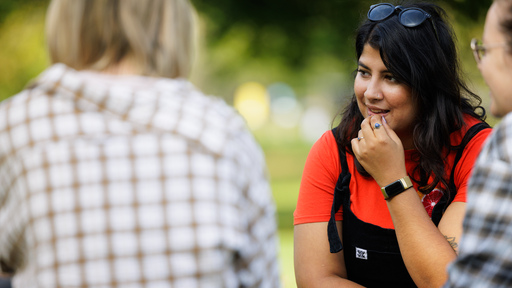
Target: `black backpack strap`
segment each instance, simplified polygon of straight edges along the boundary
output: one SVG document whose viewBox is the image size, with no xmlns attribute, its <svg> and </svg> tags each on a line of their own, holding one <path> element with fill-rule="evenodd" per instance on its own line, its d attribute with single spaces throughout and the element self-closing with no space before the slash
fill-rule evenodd
<svg viewBox="0 0 512 288">
<path fill-rule="evenodd" d="M 466 146 L 471 140 L 471 139 L 481 131 L 488 128 L 492 128 L 487 123 L 483 122 L 476 124 L 469 129 L 468 129 L 459 146 L 457 146 L 457 153 L 455 157 L 454 161 L 450 175 L 449 188 L 449 193 L 445 193 L 441 199 L 438 203 L 434 208 L 432 212 L 432 220 L 437 227 L 442 217 L 444 212 L 448 206 L 454 199 L 456 195 L 457 188 L 454 182 L 455 173 L 455 169 L 463 153 Z"/>
<path fill-rule="evenodd" d="M 331 215 L 329 220 L 327 229 L 330 248 L 330 253 L 336 253 L 342 250 L 343 248 L 338 232 L 336 224 L 335 215 L 339 210 L 343 202 L 343 198 L 344 193 L 350 193 L 348 192 L 351 176 L 348 167 L 345 152 L 338 144 L 338 150 L 340 161 L 342 171 L 338 178 L 334 192 L 334 197 L 331 209 Z M 336 128 L 331 130 L 336 139 Z"/>
</svg>

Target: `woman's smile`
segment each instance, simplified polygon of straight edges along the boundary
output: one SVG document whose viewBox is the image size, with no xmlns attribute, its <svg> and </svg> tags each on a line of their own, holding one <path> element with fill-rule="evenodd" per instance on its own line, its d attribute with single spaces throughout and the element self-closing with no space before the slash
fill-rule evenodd
<svg viewBox="0 0 512 288">
<path fill-rule="evenodd" d="M 366 104 L 368 112 L 368 116 L 377 115 L 385 116 L 391 111 L 389 110 L 376 107 Z"/>
</svg>

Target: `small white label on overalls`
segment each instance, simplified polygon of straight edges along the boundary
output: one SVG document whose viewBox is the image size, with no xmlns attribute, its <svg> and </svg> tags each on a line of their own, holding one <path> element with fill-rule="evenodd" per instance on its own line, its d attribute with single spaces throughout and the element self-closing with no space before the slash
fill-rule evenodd
<svg viewBox="0 0 512 288">
<path fill-rule="evenodd" d="M 360 259 L 367 260 L 367 250 L 356 247 L 356 258 Z"/>
</svg>

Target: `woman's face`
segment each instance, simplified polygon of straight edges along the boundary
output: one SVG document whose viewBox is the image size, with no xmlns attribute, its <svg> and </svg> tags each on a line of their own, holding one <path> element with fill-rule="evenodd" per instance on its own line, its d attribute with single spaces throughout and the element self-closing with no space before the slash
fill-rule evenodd
<svg viewBox="0 0 512 288">
<path fill-rule="evenodd" d="M 360 57 L 358 63 L 358 72 L 354 84 L 354 89 L 360 111 L 365 118 L 374 115 L 380 115 L 384 117 L 389 125 L 401 139 L 405 148 L 410 150 L 413 146 L 412 135 L 417 110 L 416 105 L 412 98 L 410 87 L 397 81 L 391 73 L 387 69 L 380 56 L 379 50 L 373 48 L 368 44 L 366 44 Z"/>
<path fill-rule="evenodd" d="M 483 77 L 490 89 L 491 107 L 491 113 L 496 116 L 501 117 L 512 111 L 512 92 L 510 84 L 512 80 L 512 52 L 508 51 L 503 44 L 507 42 L 505 35 L 500 31 L 499 22 L 503 17 L 502 13 L 506 13 L 510 9 L 504 9 L 507 1 L 495 1 L 491 6 L 487 14 L 482 41 L 484 46 L 488 47 L 478 66 Z"/>
</svg>

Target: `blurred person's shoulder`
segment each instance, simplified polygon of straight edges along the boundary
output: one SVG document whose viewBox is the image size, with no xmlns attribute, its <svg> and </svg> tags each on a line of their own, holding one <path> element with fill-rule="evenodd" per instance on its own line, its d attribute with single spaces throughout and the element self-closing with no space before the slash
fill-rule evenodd
<svg viewBox="0 0 512 288">
<path fill-rule="evenodd" d="M 45 108 L 49 107 L 42 101 L 38 101 L 46 97 L 54 87 L 53 84 L 49 85 L 39 85 L 41 78 L 58 79 L 63 72 L 62 65 L 57 65 L 57 69 L 52 66 L 43 71 L 34 79 L 27 84 L 22 91 L 0 102 L 0 133 L 4 132 L 8 132 L 15 127 L 21 124 L 26 123 L 33 113 L 36 116 L 43 116 Z M 35 105 L 30 105 L 31 103 Z"/>
<path fill-rule="evenodd" d="M 237 110 L 225 102 L 225 100 L 217 96 L 207 95 L 197 88 L 190 82 L 184 79 L 162 79 L 154 84 L 159 94 L 158 102 L 162 108 L 156 117 L 168 118 L 172 121 L 178 121 L 173 130 L 189 138 L 195 140 L 217 153 L 225 153 L 226 146 L 239 141 L 248 142 L 255 142 L 244 119 Z M 177 119 L 170 119 L 171 115 L 175 115 Z"/>
<path fill-rule="evenodd" d="M 155 87 L 161 95 L 161 100 L 167 104 L 172 104 L 172 107 L 180 106 L 183 110 L 184 116 L 200 119 L 207 119 L 210 125 L 216 127 L 226 127 L 242 129 L 246 128 L 245 121 L 237 111 L 233 107 L 229 105 L 220 97 L 205 94 L 186 79 L 169 79 L 163 78 L 156 83 Z"/>
<path fill-rule="evenodd" d="M 502 149 L 506 149 L 508 155 L 512 155 L 512 112 L 510 112 L 501 119 L 497 125 L 493 128 L 493 132 L 491 135 L 491 141 L 496 145 Z"/>
</svg>

